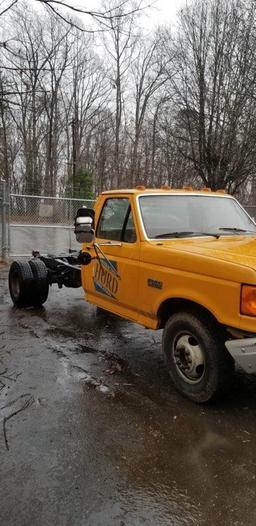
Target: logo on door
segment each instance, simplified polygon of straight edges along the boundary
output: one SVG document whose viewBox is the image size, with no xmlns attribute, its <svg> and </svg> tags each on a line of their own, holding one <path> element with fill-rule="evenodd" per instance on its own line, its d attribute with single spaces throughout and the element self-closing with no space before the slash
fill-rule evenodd
<svg viewBox="0 0 256 526">
<path fill-rule="evenodd" d="M 116 261 L 109 260 L 109 264 L 105 259 L 97 259 L 97 260 L 94 272 L 94 276 L 93 280 L 95 289 L 98 292 L 114 299 L 116 299 L 116 295 L 118 291 L 119 281 L 117 276 L 114 271 L 118 272 L 117 263 Z"/>
</svg>

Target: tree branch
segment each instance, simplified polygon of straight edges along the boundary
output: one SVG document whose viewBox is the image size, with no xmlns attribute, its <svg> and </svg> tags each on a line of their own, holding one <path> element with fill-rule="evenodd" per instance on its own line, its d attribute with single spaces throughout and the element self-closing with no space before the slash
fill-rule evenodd
<svg viewBox="0 0 256 526">
<path fill-rule="evenodd" d="M 104 12 L 87 10 L 73 6 L 63 1 L 59 0 L 35 0 L 41 3 L 45 4 L 52 8 L 54 7 L 50 4 L 56 4 L 59 6 L 67 8 L 77 13 L 85 14 L 92 17 L 92 18 L 108 20 L 114 19 L 118 19 L 123 18 L 132 14 L 142 9 L 144 9 L 149 6 L 142 7 L 138 6 L 131 10 L 126 12 L 120 12 L 120 7 L 122 7 L 129 2 L 125 0 L 118 6 L 119 10 L 118 14 L 112 14 L 116 8 L 109 9 Z M 55 13 L 59 14 L 56 10 Z M 16 2 L 19 0 L 15 0 L 15 4 Z"/>
<path fill-rule="evenodd" d="M 0 16 L 4 15 L 7 11 L 13 7 L 18 1 L 19 0 L 13 0 L 11 4 L 1 12 L 0 11 Z"/>
</svg>

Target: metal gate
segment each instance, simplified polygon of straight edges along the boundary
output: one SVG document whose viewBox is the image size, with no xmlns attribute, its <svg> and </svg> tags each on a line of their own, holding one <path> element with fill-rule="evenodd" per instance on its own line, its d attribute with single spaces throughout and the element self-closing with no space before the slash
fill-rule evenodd
<svg viewBox="0 0 256 526">
<path fill-rule="evenodd" d="M 54 254 L 66 252 L 72 249 L 78 249 L 79 245 L 76 241 L 73 231 L 74 218 L 79 207 L 86 206 L 89 208 L 93 207 L 94 201 L 90 200 L 79 199 L 60 197 L 56 197 L 25 195 L 10 193 L 9 222 L 9 255 L 12 257 L 27 256 L 31 255 L 32 250 L 37 250 L 43 254 Z"/>
</svg>

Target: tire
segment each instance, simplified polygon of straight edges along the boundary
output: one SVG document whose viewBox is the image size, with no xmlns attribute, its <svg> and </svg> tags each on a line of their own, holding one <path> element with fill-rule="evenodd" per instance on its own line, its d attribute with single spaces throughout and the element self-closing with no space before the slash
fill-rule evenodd
<svg viewBox="0 0 256 526">
<path fill-rule="evenodd" d="M 205 403 L 218 397 L 226 390 L 230 383 L 234 369 L 234 361 L 227 351 L 224 345 L 224 336 L 220 327 L 206 315 L 196 315 L 189 312 L 181 312 L 173 315 L 166 324 L 163 334 L 163 350 L 170 375 L 176 388 L 182 395 L 196 403 Z"/>
<path fill-rule="evenodd" d="M 34 285 L 33 306 L 38 307 L 44 304 L 48 297 L 49 290 L 48 271 L 46 266 L 42 260 L 35 258 L 28 262 L 32 272 L 35 281 Z"/>
<path fill-rule="evenodd" d="M 9 289 L 12 300 L 15 306 L 20 308 L 24 307 L 33 306 L 34 296 L 33 290 L 34 284 L 34 277 L 30 266 L 28 262 L 16 261 L 11 264 L 9 272 Z"/>
</svg>

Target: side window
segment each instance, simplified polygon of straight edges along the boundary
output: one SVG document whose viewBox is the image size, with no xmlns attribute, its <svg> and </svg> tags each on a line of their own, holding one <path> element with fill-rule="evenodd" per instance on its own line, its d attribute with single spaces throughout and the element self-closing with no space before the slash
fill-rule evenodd
<svg viewBox="0 0 256 526">
<path fill-rule="evenodd" d="M 97 237 L 110 240 L 121 241 L 124 224 L 130 204 L 128 199 L 122 198 L 110 198 L 105 202 L 98 226 L 96 234 Z"/>
<path fill-rule="evenodd" d="M 123 241 L 125 242 L 132 243 L 136 242 L 136 233 L 135 226 L 133 220 L 131 208 L 129 210 L 129 215 L 128 215 L 124 231 L 123 237 Z"/>
</svg>

